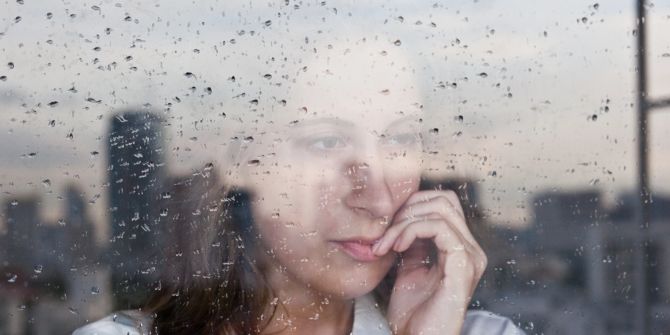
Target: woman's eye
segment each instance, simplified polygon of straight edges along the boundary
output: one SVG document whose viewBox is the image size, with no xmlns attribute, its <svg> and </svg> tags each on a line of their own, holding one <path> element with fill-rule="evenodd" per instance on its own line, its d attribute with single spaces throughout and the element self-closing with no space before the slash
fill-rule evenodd
<svg viewBox="0 0 670 335">
<path fill-rule="evenodd" d="M 391 135 L 387 137 L 385 142 L 390 145 L 395 145 L 408 146 L 417 144 L 421 142 L 420 135 L 415 133 L 405 133 L 399 134 Z"/>
<path fill-rule="evenodd" d="M 331 150 L 340 149 L 345 147 L 347 143 L 345 139 L 341 137 L 337 136 L 326 136 L 313 139 L 309 142 L 309 148 L 315 150 Z"/>
</svg>

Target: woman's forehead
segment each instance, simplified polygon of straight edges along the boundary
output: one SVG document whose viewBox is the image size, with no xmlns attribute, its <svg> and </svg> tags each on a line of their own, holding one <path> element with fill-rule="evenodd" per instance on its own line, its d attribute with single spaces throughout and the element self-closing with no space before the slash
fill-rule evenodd
<svg viewBox="0 0 670 335">
<path fill-rule="evenodd" d="M 421 97 L 413 69 L 413 65 L 409 57 L 398 51 L 392 52 L 386 51 L 387 45 L 383 43 L 369 43 L 352 49 L 350 44 L 328 45 L 322 53 L 307 54 L 298 72 L 283 82 L 266 88 L 260 93 L 270 99 L 270 103 L 281 100 L 280 104 L 273 103 L 268 111 L 267 106 L 259 106 L 263 111 L 263 116 L 273 123 L 280 125 L 302 120 L 321 119 L 337 119 L 359 125 L 363 123 L 383 127 L 387 123 L 396 119 L 421 112 Z"/>
</svg>

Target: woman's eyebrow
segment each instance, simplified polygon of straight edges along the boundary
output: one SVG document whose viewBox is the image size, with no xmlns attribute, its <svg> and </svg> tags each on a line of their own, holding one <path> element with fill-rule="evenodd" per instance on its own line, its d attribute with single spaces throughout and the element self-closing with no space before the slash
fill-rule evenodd
<svg viewBox="0 0 670 335">
<path fill-rule="evenodd" d="M 335 125 L 341 127 L 350 127 L 354 125 L 352 122 L 344 120 L 339 118 L 333 117 L 325 117 L 321 118 L 317 118 L 307 119 L 298 120 L 290 122 L 290 126 L 300 128 L 309 126 L 326 124 L 329 125 Z"/>
<path fill-rule="evenodd" d="M 409 115 L 396 120 L 391 123 L 387 126 L 387 129 L 390 129 L 402 124 L 407 123 L 419 123 L 421 119 L 420 115 L 414 114 L 416 115 Z"/>
</svg>

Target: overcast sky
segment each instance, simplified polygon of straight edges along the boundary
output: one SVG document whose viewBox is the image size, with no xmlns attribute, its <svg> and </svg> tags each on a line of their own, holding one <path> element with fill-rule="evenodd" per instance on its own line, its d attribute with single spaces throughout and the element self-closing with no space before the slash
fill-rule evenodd
<svg viewBox="0 0 670 335">
<path fill-rule="evenodd" d="M 0 81 L 0 198 L 4 202 L 28 193 L 41 195 L 45 202 L 44 216 L 56 220 L 61 213 L 59 196 L 67 183 L 78 183 L 94 203 L 92 209 L 99 224 L 103 225 L 106 204 L 105 135 L 111 113 L 129 106 L 148 106 L 161 113 L 170 101 L 174 106 L 167 114 L 171 122 L 167 144 L 170 169 L 175 173 L 187 173 L 212 160 L 213 132 L 202 132 L 203 124 L 215 129 L 224 123 L 217 110 L 217 84 L 235 73 L 236 69 L 217 67 L 221 59 L 234 52 L 237 44 L 256 43 L 265 36 L 314 37 L 321 23 L 342 22 L 362 28 L 378 27 L 421 55 L 422 68 L 429 74 L 421 79 L 427 96 L 426 109 L 439 131 L 440 152 L 430 163 L 427 173 L 476 179 L 490 220 L 505 224 L 523 225 L 531 220 L 528 196 L 554 188 L 568 190 L 597 187 L 610 202 L 617 194 L 635 186 L 635 74 L 634 5 L 632 1 L 543 1 L 522 0 L 492 1 L 396 2 L 374 1 L 362 6 L 340 1 L 265 2 L 235 1 L 29 1 L 4 0 L 0 20 Z M 655 2 L 650 7 L 650 95 L 670 97 L 670 57 L 670 10 L 670 2 Z M 666 144 L 670 134 L 670 111 L 651 116 L 651 182 L 657 191 L 670 194 L 670 146 Z M 457 82 L 457 88 L 439 88 L 439 82 Z M 464 117 L 462 124 L 454 121 L 456 114 Z M 205 93 L 205 87 L 214 87 L 212 96 Z"/>
</svg>

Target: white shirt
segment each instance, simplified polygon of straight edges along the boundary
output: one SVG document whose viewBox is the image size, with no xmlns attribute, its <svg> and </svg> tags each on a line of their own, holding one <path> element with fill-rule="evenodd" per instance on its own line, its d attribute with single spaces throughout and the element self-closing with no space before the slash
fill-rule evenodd
<svg viewBox="0 0 670 335">
<path fill-rule="evenodd" d="M 147 335 L 152 320 L 138 311 L 125 311 L 116 313 L 84 326 L 74 331 L 72 335 Z M 521 335 L 526 334 L 516 326 L 511 320 L 486 311 L 467 311 L 461 335 Z M 354 319 L 352 335 L 388 335 L 392 334 L 386 319 L 374 302 L 374 298 L 370 294 L 356 299 L 354 310 Z"/>
</svg>

